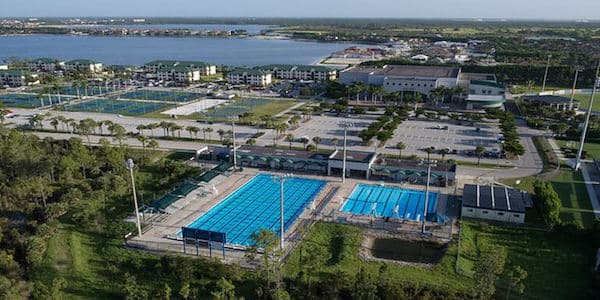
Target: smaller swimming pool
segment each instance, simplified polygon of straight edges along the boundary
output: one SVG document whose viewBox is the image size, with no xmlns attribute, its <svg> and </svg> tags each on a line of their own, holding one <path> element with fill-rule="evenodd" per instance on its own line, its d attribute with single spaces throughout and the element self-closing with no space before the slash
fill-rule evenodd
<svg viewBox="0 0 600 300">
<path fill-rule="evenodd" d="M 425 208 L 425 192 L 394 187 L 358 184 L 347 201 L 342 207 L 341 211 L 361 215 L 373 215 L 377 217 L 386 217 L 409 220 L 422 221 L 424 206 Z M 427 208 L 427 220 L 436 220 L 436 211 L 438 194 L 430 191 Z"/>
</svg>

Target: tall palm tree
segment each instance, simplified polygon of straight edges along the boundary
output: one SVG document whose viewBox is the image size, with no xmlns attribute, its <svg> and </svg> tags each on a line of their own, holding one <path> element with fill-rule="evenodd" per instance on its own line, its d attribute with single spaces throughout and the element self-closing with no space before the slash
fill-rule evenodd
<svg viewBox="0 0 600 300">
<path fill-rule="evenodd" d="M 445 157 L 448 153 L 449 155 L 449 150 L 447 149 L 442 149 L 438 151 L 439 152 L 437 153 L 441 155 L 441 159 L 443 163 L 445 159 Z"/>
<path fill-rule="evenodd" d="M 209 127 L 210 128 L 206 128 L 206 133 L 208 133 L 208 139 L 211 140 L 211 133 L 214 131 L 213 128 Z"/>
<path fill-rule="evenodd" d="M 315 144 L 315 151 L 318 151 L 318 147 L 322 140 L 319 136 L 316 136 L 312 138 L 313 143 Z"/>
<path fill-rule="evenodd" d="M 427 161 L 430 161 L 430 155 L 435 151 L 433 147 L 428 147 L 423 150 L 427 153 Z"/>
<path fill-rule="evenodd" d="M 401 159 L 402 157 L 402 150 L 406 149 L 407 146 L 406 145 L 404 142 L 399 142 L 396 145 L 397 150 L 398 148 L 398 158 Z"/>
<path fill-rule="evenodd" d="M 222 129 L 218 129 L 217 132 L 220 138 L 220 141 L 223 141 L 223 137 L 225 134 L 225 130 Z"/>
<path fill-rule="evenodd" d="M 478 145 L 475 150 L 476 156 L 477 154 L 478 160 L 477 164 L 479 167 L 480 163 L 480 160 L 482 156 L 485 151 L 485 147 Z"/>
<path fill-rule="evenodd" d="M 148 147 L 153 150 L 156 149 L 159 145 L 157 141 L 153 139 L 150 139 L 147 144 L 147 148 Z"/>
<path fill-rule="evenodd" d="M 332 144 L 334 145 L 334 149 L 337 150 L 337 145 L 339 141 L 339 139 L 334 137 L 334 138 L 331 139 Z"/>
<path fill-rule="evenodd" d="M 292 149 L 292 142 L 293 142 L 295 138 L 293 134 L 287 134 L 287 135 L 285 139 L 288 143 L 289 141 L 289 149 Z"/>
</svg>

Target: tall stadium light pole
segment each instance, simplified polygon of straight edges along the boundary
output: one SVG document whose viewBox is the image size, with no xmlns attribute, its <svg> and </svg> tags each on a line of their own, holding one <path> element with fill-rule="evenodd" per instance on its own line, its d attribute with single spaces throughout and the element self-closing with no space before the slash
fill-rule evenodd
<svg viewBox="0 0 600 300">
<path fill-rule="evenodd" d="M 542 91 L 543 93 L 545 90 L 547 77 L 549 69 L 550 61 L 552 55 L 548 55 L 546 68 L 545 71 L 543 80 Z"/>
<path fill-rule="evenodd" d="M 272 176 L 273 180 L 280 183 L 280 248 L 283 252 L 284 248 L 284 234 L 285 232 L 284 227 L 285 223 L 284 216 L 284 184 L 288 179 L 293 178 L 293 174 L 284 174 L 282 175 L 274 175 Z"/>
<path fill-rule="evenodd" d="M 579 170 L 581 163 L 581 158 L 585 141 L 586 136 L 589 123 L 590 117 L 592 113 L 592 109 L 595 96 L 598 86 L 600 83 L 599 73 L 600 71 L 600 60 L 598 63 L 594 80 L 594 84 L 591 96 L 586 118 L 583 129 L 578 152 L 576 157 L 575 168 L 574 166 L 575 171 Z"/>
<path fill-rule="evenodd" d="M 343 156 L 342 177 L 342 182 L 345 182 L 346 172 L 347 149 L 347 134 L 348 128 L 353 127 L 353 124 L 349 122 L 340 122 L 339 126 L 344 129 L 343 151 Z"/>
<path fill-rule="evenodd" d="M 136 220 L 136 224 L 138 232 L 138 236 L 141 237 L 142 235 L 140 220 L 139 213 L 137 198 L 136 192 L 134 175 L 133 170 L 135 165 L 132 159 L 131 158 L 126 161 L 126 166 L 129 171 L 130 171 L 132 186 L 133 195 L 135 212 Z"/>
<path fill-rule="evenodd" d="M 233 152 L 233 156 L 234 172 L 237 168 L 236 141 L 235 121 L 239 118 L 235 116 L 231 116 L 227 118 L 232 121 L 232 142 Z"/>
<path fill-rule="evenodd" d="M 578 73 L 583 70 L 581 67 L 577 66 L 575 72 L 574 80 L 569 105 L 569 111 L 572 111 L 573 107 L 574 98 L 577 81 L 578 77 Z"/>
<path fill-rule="evenodd" d="M 426 220 L 428 204 L 429 196 L 430 179 L 431 173 L 431 168 L 436 166 L 437 161 L 435 160 L 429 160 L 425 161 L 424 159 L 423 164 L 427 164 L 428 167 L 427 176 L 426 186 L 425 199 L 422 226 L 422 234 L 426 234 Z"/>
</svg>

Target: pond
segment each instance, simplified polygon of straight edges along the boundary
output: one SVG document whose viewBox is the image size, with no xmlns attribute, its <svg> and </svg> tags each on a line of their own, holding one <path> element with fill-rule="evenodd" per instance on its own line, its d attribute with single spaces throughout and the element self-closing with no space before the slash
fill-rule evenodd
<svg viewBox="0 0 600 300">
<path fill-rule="evenodd" d="M 435 264 L 439 262 L 445 253 L 447 249 L 446 245 L 431 242 L 419 241 L 409 241 L 396 239 L 382 238 L 375 238 L 371 246 L 371 255 L 376 258 L 415 263 Z"/>
</svg>

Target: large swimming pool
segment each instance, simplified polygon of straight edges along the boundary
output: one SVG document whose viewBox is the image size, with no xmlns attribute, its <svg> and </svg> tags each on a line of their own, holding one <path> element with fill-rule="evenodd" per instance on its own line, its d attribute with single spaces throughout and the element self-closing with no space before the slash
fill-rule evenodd
<svg viewBox="0 0 600 300">
<path fill-rule="evenodd" d="M 189 225 L 190 228 L 207 230 L 227 233 L 227 243 L 247 246 L 252 244 L 251 235 L 261 229 L 267 229 L 279 233 L 280 227 L 280 184 L 273 180 L 272 176 L 267 174 L 259 174 L 227 197 L 212 209 Z M 291 226 L 307 206 L 319 193 L 326 185 L 325 181 L 294 177 L 287 180 L 284 186 L 284 209 L 285 231 Z"/>
<path fill-rule="evenodd" d="M 387 217 L 418 221 L 422 220 L 424 206 L 425 206 L 425 191 L 411 190 L 393 187 L 359 184 L 341 209 L 342 212 L 348 212 L 353 214 L 368 215 L 374 215 L 377 217 Z M 430 192 L 427 208 L 427 219 L 431 221 L 435 219 L 438 194 L 434 192 Z"/>
</svg>

